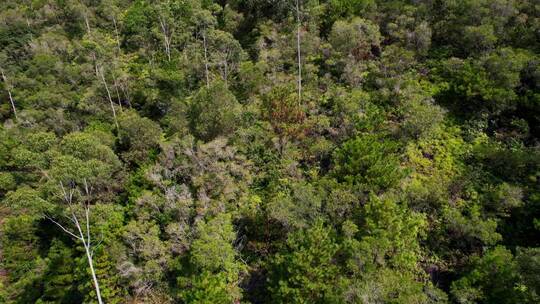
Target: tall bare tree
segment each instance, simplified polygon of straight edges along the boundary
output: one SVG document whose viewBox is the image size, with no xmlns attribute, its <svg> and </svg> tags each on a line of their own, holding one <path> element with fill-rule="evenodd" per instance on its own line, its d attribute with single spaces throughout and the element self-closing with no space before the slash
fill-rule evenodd
<svg viewBox="0 0 540 304">
<path fill-rule="evenodd" d="M 113 22 L 115 31 L 116 41 L 118 54 L 122 53 L 121 52 L 120 38 L 117 23 L 116 18 L 114 14 L 113 13 L 112 18 Z"/>
<path fill-rule="evenodd" d="M 164 41 L 165 51 L 167 55 L 168 61 L 171 61 L 171 47 L 173 32 L 174 32 L 166 21 L 162 16 L 158 16 L 160 27 L 164 37 Z"/>
<path fill-rule="evenodd" d="M 296 5 L 297 27 L 297 48 L 298 70 L 298 100 L 299 104 L 301 103 L 302 95 L 302 74 L 301 53 L 301 38 L 300 34 L 301 26 L 301 17 L 300 4 L 300 0 L 296 0 Z"/>
<path fill-rule="evenodd" d="M 0 66 L 0 71 L 2 78 L 2 79 L 5 84 L 6 89 L 8 93 L 9 98 L 14 115 L 14 116 L 16 120 L 18 119 L 17 115 L 17 111 L 15 105 L 12 95 L 10 85 L 4 73 L 4 71 Z"/>
<path fill-rule="evenodd" d="M 209 87 L 210 79 L 209 71 L 210 65 L 209 40 L 209 33 L 212 37 L 212 32 L 217 22 L 214 17 L 210 12 L 205 10 L 201 10 L 195 17 L 195 28 L 197 37 L 202 37 L 202 42 L 204 59 L 206 86 Z"/>
<path fill-rule="evenodd" d="M 129 98 L 127 90 L 127 86 L 122 79 L 120 79 L 116 76 L 117 64 L 121 59 L 122 54 L 120 37 L 119 28 L 117 20 L 117 15 L 118 17 L 119 13 L 116 9 L 111 9 L 109 17 L 112 21 L 114 28 L 114 33 L 116 44 L 116 51 L 114 54 L 114 59 L 112 63 L 112 70 L 113 86 L 115 90 L 116 96 L 120 111 L 123 112 L 122 101 L 120 95 L 120 91 L 122 91 L 126 102 L 131 106 L 129 102 Z"/>
<path fill-rule="evenodd" d="M 112 111 L 115 124 L 116 128 L 119 129 L 119 126 L 116 114 L 116 112 L 110 91 L 108 86 L 103 72 L 103 68 L 98 69 L 98 70 L 101 77 L 101 80 L 106 90 Z"/>
<path fill-rule="evenodd" d="M 78 241 L 82 243 L 91 272 L 93 283 L 99 304 L 103 304 L 99 284 L 93 264 L 93 250 L 92 235 L 90 229 L 90 190 L 87 182 L 84 179 L 84 192 L 81 191 L 73 185 L 67 191 L 62 182 L 60 182 L 61 196 L 63 201 L 66 205 L 66 214 L 63 215 L 71 222 L 72 228 L 70 228 L 66 225 L 62 224 L 51 217 L 47 215 L 45 216 L 59 227 L 64 232 Z M 75 196 L 77 195 L 83 199 L 79 204 L 75 202 Z"/>
<path fill-rule="evenodd" d="M 112 75 L 113 79 L 113 83 L 117 99 L 118 104 L 121 112 L 123 111 L 121 97 L 120 98 L 119 85 L 117 79 L 115 75 L 115 73 L 113 70 Z"/>
<path fill-rule="evenodd" d="M 163 42 L 165 45 L 165 53 L 167 54 L 167 58 L 170 62 L 171 60 L 171 50 L 172 32 L 169 26 L 165 20 L 165 19 L 160 16 L 159 19 L 159 24 L 161 28 L 161 32 L 163 33 Z"/>
<path fill-rule="evenodd" d="M 84 14 L 84 19 L 88 36 L 93 39 L 92 33 L 89 21 L 89 18 L 87 13 Z M 92 50 L 90 55 L 91 55 L 94 64 L 94 68 L 96 76 L 97 77 L 99 77 L 98 64 L 96 55 L 95 51 Z"/>
<path fill-rule="evenodd" d="M 208 54 L 207 56 L 208 51 L 206 35 L 206 29 L 204 29 L 202 33 L 203 41 L 204 52 L 205 66 L 206 85 L 208 88 L 209 86 L 209 72 L 208 65 L 209 65 L 208 58 Z"/>
</svg>

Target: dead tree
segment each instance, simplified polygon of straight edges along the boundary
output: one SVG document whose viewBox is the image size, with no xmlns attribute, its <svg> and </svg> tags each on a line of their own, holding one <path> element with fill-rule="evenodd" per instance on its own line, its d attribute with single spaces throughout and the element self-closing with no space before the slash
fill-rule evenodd
<svg viewBox="0 0 540 304">
<path fill-rule="evenodd" d="M 296 0 L 296 5 L 297 27 L 297 48 L 298 70 L 298 101 L 299 105 L 301 103 L 302 93 L 302 74 L 301 53 L 301 40 L 300 33 L 301 27 L 300 6 L 300 0 Z"/>
<path fill-rule="evenodd" d="M 168 61 L 171 61 L 171 45 L 173 33 L 170 28 L 169 26 L 164 19 L 160 16 L 158 17 L 160 25 L 164 38 L 164 43 L 165 51 L 167 55 Z"/>
<path fill-rule="evenodd" d="M 92 237 L 90 229 L 90 204 L 89 200 L 90 194 L 90 190 L 85 179 L 84 182 L 84 195 L 84 199 L 82 203 L 76 204 L 74 197 L 75 194 L 82 194 L 80 190 L 76 189 L 75 186 L 70 187 L 67 192 L 62 182 L 60 182 L 60 186 L 62 199 L 66 206 L 66 214 L 63 215 L 71 222 L 72 228 L 57 221 L 47 215 L 45 216 L 60 228 L 64 232 L 78 241 L 82 243 L 90 269 L 93 283 L 99 304 L 103 304 L 101 293 L 93 262 L 93 248 Z M 78 206 L 82 208 L 82 215 L 80 215 L 80 209 L 76 208 Z"/>
<path fill-rule="evenodd" d="M 205 65 L 205 69 L 206 83 L 207 89 L 209 86 L 209 70 L 208 65 L 209 65 L 207 52 L 208 54 L 207 46 L 206 33 L 206 29 L 204 29 L 202 33 L 203 41 L 204 53 Z"/>
<path fill-rule="evenodd" d="M 95 73 L 97 78 L 99 75 L 98 66 L 96 54 L 93 50 L 90 55 L 91 55 L 94 65 Z M 88 36 L 92 38 L 92 34 L 89 22 L 88 16 L 86 13 L 84 16 L 84 19 L 87 31 Z"/>
<path fill-rule="evenodd" d="M 115 89 L 117 99 L 120 110 L 121 113 L 123 111 L 122 104 L 120 96 L 119 87 L 117 80 L 117 79 L 114 72 L 112 74 L 114 87 Z"/>
<path fill-rule="evenodd" d="M 116 38 L 117 48 L 118 53 L 119 55 L 121 51 L 120 42 L 119 33 L 117 25 L 116 18 L 113 13 L 113 15 L 112 18 L 114 26 Z"/>
<path fill-rule="evenodd" d="M 8 93 L 9 98 L 14 115 L 16 121 L 18 119 L 17 115 L 17 111 L 15 105 L 12 95 L 10 87 L 6 77 L 2 68 L 0 68 L 2 79 L 5 84 L 6 89 Z"/>
<path fill-rule="evenodd" d="M 103 69 L 98 69 L 102 82 L 106 90 L 112 111 L 115 124 L 116 128 L 119 129 L 119 125 L 117 119 L 116 112 L 109 88 L 108 87 L 106 80 L 104 76 Z"/>
</svg>

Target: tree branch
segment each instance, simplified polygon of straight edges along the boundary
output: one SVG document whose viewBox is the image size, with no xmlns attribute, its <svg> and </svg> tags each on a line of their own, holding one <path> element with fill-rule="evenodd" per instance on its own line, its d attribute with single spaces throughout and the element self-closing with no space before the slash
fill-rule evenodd
<svg viewBox="0 0 540 304">
<path fill-rule="evenodd" d="M 59 227 L 65 232 L 71 236 L 79 240 L 82 240 L 82 238 L 76 235 L 72 232 L 67 229 L 62 225 L 50 217 L 51 216 L 45 215 L 45 217 L 51 221 Z"/>
</svg>

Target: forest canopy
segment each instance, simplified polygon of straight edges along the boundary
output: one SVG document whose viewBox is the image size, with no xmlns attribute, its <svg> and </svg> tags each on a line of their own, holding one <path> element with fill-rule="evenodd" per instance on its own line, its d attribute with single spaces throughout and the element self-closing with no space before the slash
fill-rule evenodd
<svg viewBox="0 0 540 304">
<path fill-rule="evenodd" d="M 540 303 L 540 2 L 533 0 L 1 0 L 0 13 L 0 303 L 109 303 L 426 303 L 489 304 Z"/>
</svg>

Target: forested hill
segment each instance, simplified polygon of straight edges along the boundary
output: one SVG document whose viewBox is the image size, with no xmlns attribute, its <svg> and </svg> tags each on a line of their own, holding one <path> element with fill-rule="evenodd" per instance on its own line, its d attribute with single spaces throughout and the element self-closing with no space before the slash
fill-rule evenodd
<svg viewBox="0 0 540 304">
<path fill-rule="evenodd" d="M 540 1 L 531 0 L 0 0 L 0 304 L 146 303 L 301 303 L 418 304 L 423 303 L 540 304 Z"/>
</svg>

